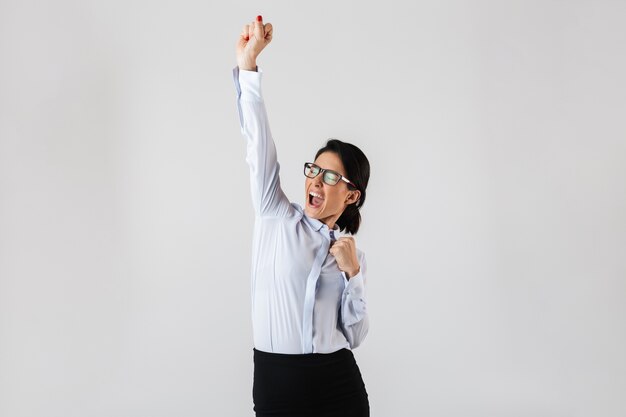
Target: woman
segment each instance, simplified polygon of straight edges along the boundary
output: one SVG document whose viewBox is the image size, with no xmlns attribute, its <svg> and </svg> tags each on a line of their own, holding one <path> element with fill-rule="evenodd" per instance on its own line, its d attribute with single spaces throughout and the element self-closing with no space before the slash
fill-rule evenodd
<svg viewBox="0 0 626 417">
<path fill-rule="evenodd" d="M 313 162 L 305 163 L 305 207 L 289 202 L 280 186 L 279 165 L 261 91 L 261 71 L 256 62 L 258 55 L 272 40 L 273 28 L 270 23 L 264 24 L 260 15 L 256 20 L 244 27 L 237 44 L 237 66 L 233 70 L 241 130 L 247 142 L 247 162 L 250 168 L 251 193 L 255 216 L 252 264 L 252 302 L 254 378 L 253 395 L 255 416 L 322 416 L 360 417 L 369 416 L 368 394 L 352 352 L 365 338 L 369 325 L 365 297 L 366 262 L 363 252 L 356 248 L 354 237 L 339 235 L 343 230 L 353 235 L 359 230 L 360 218 L 359 209 L 364 203 L 369 174 L 369 161 L 356 146 L 332 139 L 318 151 Z"/>
</svg>

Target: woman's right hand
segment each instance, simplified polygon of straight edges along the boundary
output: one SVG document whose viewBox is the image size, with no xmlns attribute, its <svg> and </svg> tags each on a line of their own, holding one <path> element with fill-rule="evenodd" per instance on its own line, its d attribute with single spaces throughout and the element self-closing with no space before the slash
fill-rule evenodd
<svg viewBox="0 0 626 417">
<path fill-rule="evenodd" d="M 236 46 L 237 60 L 237 64 L 241 70 L 245 70 L 256 71 L 256 59 L 261 52 L 272 40 L 273 30 L 271 23 L 263 24 L 262 17 L 259 15 L 256 20 L 249 24 L 244 25 Z"/>
</svg>

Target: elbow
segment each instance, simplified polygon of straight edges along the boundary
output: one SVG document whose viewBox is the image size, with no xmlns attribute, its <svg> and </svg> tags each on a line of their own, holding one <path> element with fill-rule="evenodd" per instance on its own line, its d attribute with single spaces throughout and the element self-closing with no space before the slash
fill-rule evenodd
<svg viewBox="0 0 626 417">
<path fill-rule="evenodd" d="M 345 333 L 351 349 L 354 349 L 360 346 L 365 339 L 368 333 L 369 329 L 369 319 L 367 314 L 362 320 L 348 327 L 347 328 Z"/>
<path fill-rule="evenodd" d="M 352 341 L 350 341 L 350 347 L 352 350 L 355 349 L 360 346 L 363 341 L 364 337 L 362 338 L 358 338 Z"/>
</svg>

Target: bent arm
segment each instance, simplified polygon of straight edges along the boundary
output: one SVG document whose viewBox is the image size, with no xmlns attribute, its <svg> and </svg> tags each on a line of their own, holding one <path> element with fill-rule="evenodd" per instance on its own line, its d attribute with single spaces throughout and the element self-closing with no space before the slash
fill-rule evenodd
<svg viewBox="0 0 626 417">
<path fill-rule="evenodd" d="M 360 267 L 360 272 L 348 280 L 344 277 L 345 286 L 341 302 L 341 328 L 343 333 L 346 337 L 352 349 L 358 347 L 366 337 L 369 329 L 369 317 L 367 311 L 367 305 L 365 291 L 367 268 L 364 254 L 359 259 Z"/>
<path fill-rule="evenodd" d="M 290 216 L 294 210 L 281 188 L 279 174 L 280 166 L 277 160 L 277 154 L 270 128 L 261 88 L 262 69 L 257 66 L 257 71 L 241 70 L 237 65 L 233 70 L 233 76 L 237 93 L 237 103 L 241 132 L 246 139 L 247 145 L 246 161 L 250 169 L 251 196 L 255 215 L 259 217 L 265 216 L 280 217 Z"/>
</svg>

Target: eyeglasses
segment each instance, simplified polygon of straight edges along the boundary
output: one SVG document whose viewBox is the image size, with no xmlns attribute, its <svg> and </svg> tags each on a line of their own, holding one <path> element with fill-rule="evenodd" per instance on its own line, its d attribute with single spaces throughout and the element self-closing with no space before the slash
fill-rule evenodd
<svg viewBox="0 0 626 417">
<path fill-rule="evenodd" d="M 321 173 L 323 173 L 323 182 L 329 185 L 335 185 L 341 180 L 349 184 L 354 188 L 358 188 L 355 184 L 337 172 L 332 170 L 324 169 L 315 164 L 307 161 L 304 165 L 304 175 L 310 178 L 314 178 Z"/>
</svg>

